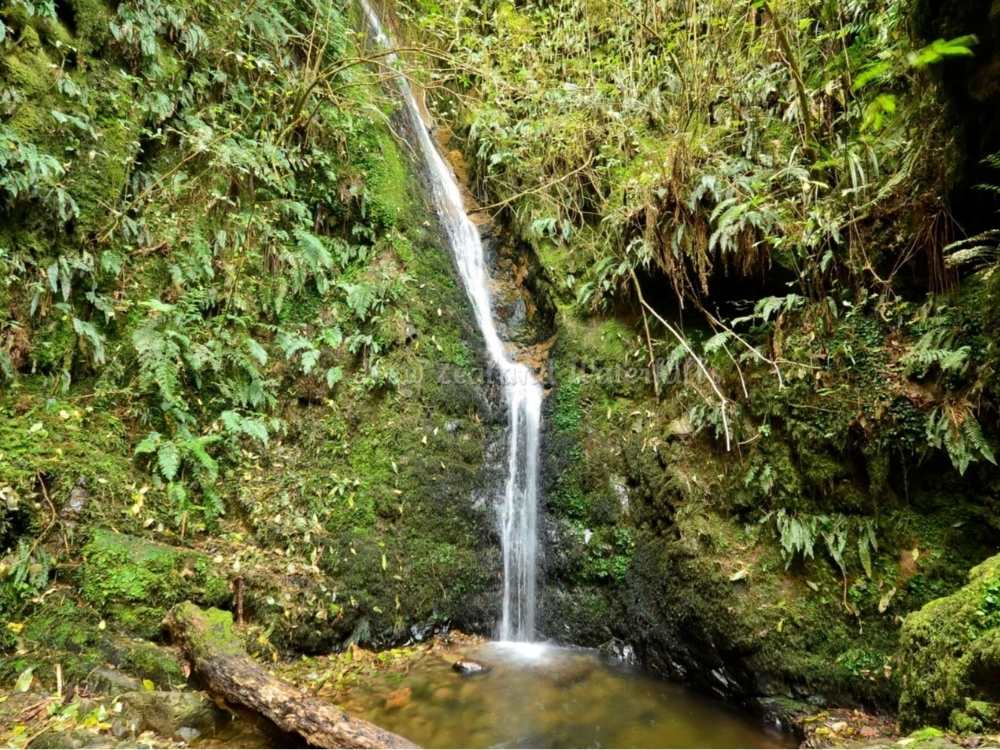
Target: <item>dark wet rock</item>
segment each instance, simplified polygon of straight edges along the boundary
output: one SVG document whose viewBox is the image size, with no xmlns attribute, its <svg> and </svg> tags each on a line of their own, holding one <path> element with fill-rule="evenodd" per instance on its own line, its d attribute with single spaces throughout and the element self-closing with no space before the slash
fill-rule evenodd
<svg viewBox="0 0 1000 750">
<path fill-rule="evenodd" d="M 87 486 L 87 482 L 85 477 L 79 477 L 75 485 L 69 494 L 69 498 L 63 512 L 64 516 L 72 515 L 77 516 L 83 512 L 89 500 L 90 496 Z"/>
<path fill-rule="evenodd" d="M 104 693 L 115 694 L 138 691 L 142 689 L 141 681 L 116 669 L 108 667 L 101 667 L 94 670 L 89 676 L 86 682 L 88 689 L 95 693 Z"/>
<path fill-rule="evenodd" d="M 466 675 L 484 674 L 490 670 L 489 667 L 478 662 L 467 660 L 459 660 L 452 665 L 453 670 L 461 674 Z"/>
<path fill-rule="evenodd" d="M 517 297 L 510 306 L 504 323 L 510 329 L 515 329 L 519 328 L 525 324 L 527 317 L 527 307 L 523 297 Z"/>
<path fill-rule="evenodd" d="M 560 642 L 592 646 L 596 646 L 614 637 L 611 602 L 605 589 L 599 586 L 564 584 L 558 587 L 549 586 L 542 590 L 539 605 L 540 628 L 544 635 Z"/>
<path fill-rule="evenodd" d="M 434 627 L 433 623 L 420 623 L 411 625 L 409 631 L 412 639 L 417 642 L 422 642 L 430 635 L 433 633 Z"/>
<path fill-rule="evenodd" d="M 211 733 L 229 718 L 204 693 L 191 691 L 138 691 L 121 695 L 121 701 L 128 730 L 134 735 L 148 730 L 167 737 L 182 737 L 181 728 L 194 729 L 202 733 Z"/>
<path fill-rule="evenodd" d="M 631 645 L 618 638 L 612 638 L 599 647 L 599 651 L 607 657 L 626 665 L 635 665 L 637 661 L 635 650 Z"/>
<path fill-rule="evenodd" d="M 726 667 L 723 665 L 709 671 L 709 677 L 714 685 L 714 689 L 719 695 L 724 697 L 733 694 L 737 694 L 741 688 L 740 683 L 726 671 Z"/>
</svg>

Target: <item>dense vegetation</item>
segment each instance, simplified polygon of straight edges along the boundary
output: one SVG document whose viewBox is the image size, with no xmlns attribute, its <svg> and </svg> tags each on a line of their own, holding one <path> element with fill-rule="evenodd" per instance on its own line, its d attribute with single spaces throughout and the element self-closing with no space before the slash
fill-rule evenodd
<svg viewBox="0 0 1000 750">
<path fill-rule="evenodd" d="M 1000 532 L 997 460 L 997 191 L 996 118 L 960 119 L 985 102 L 996 104 L 994 41 L 998 17 L 981 2 L 930 8 L 913 2 L 565 2 L 412 3 L 401 13 L 417 40 L 448 61 L 427 73 L 439 117 L 452 123 L 483 204 L 535 250 L 559 308 L 547 459 L 548 556 L 547 630 L 557 637 L 598 644 L 614 636 L 637 646 L 648 664 L 735 697 L 775 696 L 894 705 L 902 689 L 907 724 L 921 721 L 918 678 L 898 680 L 897 631 L 907 613 L 963 584 L 968 568 L 996 551 Z M 995 700 L 985 674 L 997 668 L 995 650 L 989 655 L 945 702 L 958 711 L 965 699 Z"/>
<path fill-rule="evenodd" d="M 786 716 L 837 703 L 898 711 L 906 729 L 929 723 L 970 734 L 998 729 L 1000 484 L 1000 271 L 999 13 L 986 2 L 775 0 L 412 1 L 381 4 L 404 42 L 406 73 L 424 85 L 442 137 L 460 152 L 482 215 L 492 217 L 502 331 L 547 356 L 542 612 L 546 636 L 587 645 L 633 645 L 646 666 Z M 499 554 L 488 501 L 502 412 L 476 373 L 483 359 L 470 315 L 401 143 L 383 55 L 366 48 L 356 7 L 343 0 L 0 0 L 0 649 L 0 681 L 52 690 L 57 678 L 81 683 L 106 662 L 166 688 L 185 682 L 178 664 L 157 643 L 164 609 L 182 599 L 233 609 L 257 654 L 317 653 L 353 644 L 402 642 L 445 622 L 488 633 L 495 617 Z"/>
<path fill-rule="evenodd" d="M 164 609 L 184 598 L 242 609 L 257 634 L 256 649 L 326 650 L 349 642 L 386 643 L 445 619 L 483 630 L 489 615 L 473 596 L 492 585 L 498 550 L 478 543 L 491 532 L 489 510 L 467 501 L 484 480 L 483 452 L 496 424 L 480 385 L 466 376 L 479 360 L 472 319 L 421 201 L 389 120 L 394 104 L 381 92 L 379 69 L 368 64 L 350 7 L 338 3 L 80 2 L 3 4 L 0 16 L 0 607 L 3 680 L 33 669 L 38 686 L 54 687 L 56 664 L 71 684 L 103 662 L 130 663 L 117 646 L 122 635 L 156 638 Z M 148 674 L 159 685 L 179 682 L 177 667 Z"/>
</svg>

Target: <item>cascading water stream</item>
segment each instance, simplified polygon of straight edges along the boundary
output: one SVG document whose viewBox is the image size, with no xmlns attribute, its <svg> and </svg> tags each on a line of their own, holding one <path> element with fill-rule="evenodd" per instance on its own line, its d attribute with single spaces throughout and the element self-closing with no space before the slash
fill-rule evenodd
<svg viewBox="0 0 1000 750">
<path fill-rule="evenodd" d="M 479 233 L 467 215 L 459 184 L 428 132 L 412 90 L 405 78 L 400 74 L 396 80 L 406 111 L 415 149 L 423 161 L 432 200 L 454 258 L 492 364 L 500 373 L 508 411 L 508 463 L 504 496 L 497 504 L 503 556 L 503 601 L 499 638 L 505 641 L 530 641 L 534 638 L 536 569 L 538 461 L 542 388 L 529 368 L 510 357 L 498 333 L 494 319 L 483 250 Z M 359 0 L 377 43 L 384 48 L 392 47 L 377 15 L 366 0 Z M 391 66 L 396 60 L 396 54 L 387 54 L 386 60 Z"/>
</svg>

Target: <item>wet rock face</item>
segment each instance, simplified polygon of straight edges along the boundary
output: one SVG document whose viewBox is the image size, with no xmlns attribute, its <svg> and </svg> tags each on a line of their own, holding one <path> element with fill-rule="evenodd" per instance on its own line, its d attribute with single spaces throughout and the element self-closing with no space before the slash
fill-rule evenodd
<svg viewBox="0 0 1000 750">
<path fill-rule="evenodd" d="M 634 665 L 638 662 L 635 650 L 631 645 L 618 638 L 613 638 L 601 645 L 599 649 L 602 654 L 613 660 L 626 665 Z"/>
<path fill-rule="evenodd" d="M 550 284 L 541 265 L 530 247 L 526 243 L 513 241 L 509 236 L 496 230 L 491 224 L 484 224 L 480 230 L 493 280 L 494 311 L 500 335 L 504 340 L 523 346 L 532 346 L 548 339 L 555 333 L 555 308 L 550 297 Z"/>
</svg>

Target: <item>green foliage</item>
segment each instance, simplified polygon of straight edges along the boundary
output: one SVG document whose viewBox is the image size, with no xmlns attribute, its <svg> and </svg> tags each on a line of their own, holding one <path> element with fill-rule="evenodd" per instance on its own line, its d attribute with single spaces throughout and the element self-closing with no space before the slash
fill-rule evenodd
<svg viewBox="0 0 1000 750">
<path fill-rule="evenodd" d="M 66 171 L 56 158 L 40 150 L 35 144 L 24 140 L 4 123 L 0 123 L 0 196 L 3 200 L 3 205 L 9 209 L 20 204 L 36 201 L 60 221 L 69 221 L 78 214 L 78 207 L 62 181 Z"/>
<path fill-rule="evenodd" d="M 791 515 L 782 508 L 775 512 L 767 514 L 761 521 L 766 523 L 773 517 L 783 555 L 788 568 L 797 559 L 802 560 L 813 559 L 817 544 L 822 541 L 824 549 L 841 573 L 846 575 L 849 559 L 849 550 L 853 547 L 861 568 L 867 577 L 871 578 L 873 574 L 873 557 L 878 550 L 877 520 L 869 518 L 852 518 L 841 514 Z"/>
<path fill-rule="evenodd" d="M 928 123 L 926 67 L 972 54 L 972 36 L 918 46 L 908 34 L 909 2 L 856 2 L 843 6 L 797 0 L 739 5 L 722 2 L 695 3 L 680 11 L 668 2 L 651 2 L 638 10 L 616 1 L 595 6 L 584 0 L 549 5 L 494 3 L 482 9 L 455 1 L 410 11 L 410 20 L 462 63 L 442 73 L 464 96 L 439 100 L 445 119 L 460 122 L 476 185 L 491 201 L 501 202 L 523 236 L 537 245 L 570 245 L 568 266 L 558 269 L 585 306 L 600 305 L 630 291 L 630 268 L 662 273 L 680 298 L 707 295 L 710 276 L 722 270 L 750 276 L 777 263 L 792 272 L 803 296 L 836 286 L 845 273 L 862 283 L 862 262 L 891 267 L 908 252 L 903 238 L 885 238 L 878 251 L 865 247 L 851 228 L 887 214 L 930 223 L 936 207 L 927 206 L 918 183 L 935 184 L 947 175 L 925 169 L 926 159 L 945 159 L 945 139 Z"/>
<path fill-rule="evenodd" d="M 985 266 L 988 274 L 992 274 L 1000 260 L 1000 228 L 986 230 L 973 236 L 960 240 L 949 245 L 944 249 L 947 264 L 952 267 L 963 267 L 971 264 L 977 266 Z M 986 183 L 976 186 L 982 191 L 992 195 L 1000 196 L 1000 184 Z M 1000 152 L 988 155 L 982 163 L 1000 171 Z"/>
<path fill-rule="evenodd" d="M 1000 627 L 1000 577 L 995 580 L 989 582 L 983 592 L 981 604 L 976 613 L 979 620 L 978 627 L 984 631 L 993 628 Z"/>
<path fill-rule="evenodd" d="M 946 450 L 953 464 L 960 474 L 964 474 L 971 462 L 982 459 L 996 465 L 996 460 L 993 450 L 974 415 L 966 409 L 946 406 L 934 408 L 928 417 L 927 426 L 927 443 L 933 447 Z"/>
<path fill-rule="evenodd" d="M 12 618 L 16 617 L 20 608 L 27 603 L 29 599 L 38 595 L 47 588 L 53 562 L 51 555 L 45 550 L 33 545 L 26 539 L 21 539 L 15 550 L 0 560 L 0 614 Z"/>
<path fill-rule="evenodd" d="M 386 320 L 411 283 L 405 269 L 374 266 L 374 260 L 392 253 L 390 231 L 409 209 L 409 171 L 386 123 L 378 76 L 358 65 L 346 8 L 340 2 L 287 0 L 248 10 L 239 4 L 157 0 L 128 0 L 109 8 L 74 8 L 76 37 L 26 34 L 3 40 L 0 67 L 0 276 L 0 382 L 41 374 L 65 392 L 79 384 L 99 394 L 128 394 L 120 402 L 135 435 L 149 435 L 135 449 L 140 465 L 149 467 L 180 528 L 202 527 L 223 513 L 218 476 L 244 450 L 263 450 L 283 429 L 278 398 L 295 382 L 319 380 L 329 392 L 354 372 L 370 389 L 393 388 L 401 376 L 384 358 L 397 342 Z M 53 4 L 19 0 L 26 17 L 55 19 Z M 88 52 L 86 65 L 78 65 L 77 50 Z"/>
</svg>

